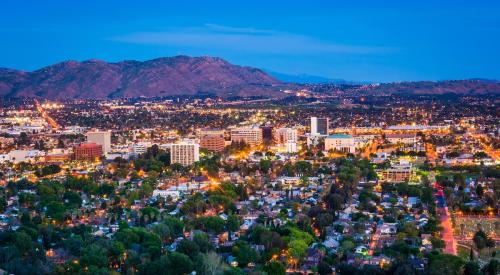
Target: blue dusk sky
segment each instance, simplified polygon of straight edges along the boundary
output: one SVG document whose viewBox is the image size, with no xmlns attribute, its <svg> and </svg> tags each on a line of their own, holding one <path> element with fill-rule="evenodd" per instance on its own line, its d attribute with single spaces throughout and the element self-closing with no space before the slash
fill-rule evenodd
<svg viewBox="0 0 500 275">
<path fill-rule="evenodd" d="M 104 0 L 66 1 L 49 0 L 43 1 L 1 0 L 0 5 L 0 67 L 33 70 L 64 60 L 100 59 L 112 62 L 129 59 L 146 60 L 165 56 L 182 55 L 200 56 L 205 55 L 222 57 L 230 62 L 288 74 L 306 74 L 350 80 L 382 82 L 395 81 L 479 78 L 500 79 L 500 1 L 463 0 L 375 1 L 292 1 L 223 1 L 118 1 Z"/>
</svg>

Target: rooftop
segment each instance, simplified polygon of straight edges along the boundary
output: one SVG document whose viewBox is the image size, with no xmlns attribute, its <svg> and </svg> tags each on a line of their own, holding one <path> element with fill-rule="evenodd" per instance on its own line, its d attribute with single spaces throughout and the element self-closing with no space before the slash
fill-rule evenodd
<svg viewBox="0 0 500 275">
<path fill-rule="evenodd" d="M 333 135 L 329 135 L 328 138 L 342 139 L 343 138 L 353 138 L 353 136 L 346 134 L 331 134 Z"/>
</svg>

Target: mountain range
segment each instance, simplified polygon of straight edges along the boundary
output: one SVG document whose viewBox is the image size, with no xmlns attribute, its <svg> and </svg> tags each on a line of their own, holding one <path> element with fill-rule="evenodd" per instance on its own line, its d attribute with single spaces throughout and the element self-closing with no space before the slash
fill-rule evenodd
<svg viewBox="0 0 500 275">
<path fill-rule="evenodd" d="M 82 98 L 99 98 L 148 97 L 179 95 L 212 94 L 223 96 L 248 96 L 259 95 L 272 96 L 280 91 L 274 87 L 282 83 L 259 69 L 234 65 L 220 58 L 212 57 L 198 57 L 176 56 L 144 61 L 125 61 L 114 63 L 108 63 L 100 60 L 76 61 L 67 61 L 59 63 L 31 72 L 18 71 L 10 69 L 0 69 L 0 96 L 7 97 L 37 97 L 53 99 Z"/>
<path fill-rule="evenodd" d="M 307 75 L 292 76 L 273 72 L 267 73 L 257 68 L 234 65 L 220 58 L 205 56 L 201 57 L 175 56 L 143 61 L 125 61 L 110 63 L 101 60 L 67 61 L 52 65 L 30 72 L 4 68 L 0 68 L 0 97 L 34 97 L 52 99 L 100 99 L 173 96 L 180 95 L 215 95 L 223 97 L 248 96 L 280 97 L 287 96 L 282 91 L 288 89 L 297 89 L 310 88 L 305 83 L 314 85 L 315 89 L 327 93 L 335 88 L 339 84 L 355 87 L 359 86 L 363 91 L 371 93 L 390 93 L 442 94 L 446 93 L 473 94 L 500 93 L 500 83 L 494 80 L 472 79 L 468 80 L 428 81 L 388 83 L 377 85 L 362 85 L 343 80 L 325 78 Z"/>
</svg>

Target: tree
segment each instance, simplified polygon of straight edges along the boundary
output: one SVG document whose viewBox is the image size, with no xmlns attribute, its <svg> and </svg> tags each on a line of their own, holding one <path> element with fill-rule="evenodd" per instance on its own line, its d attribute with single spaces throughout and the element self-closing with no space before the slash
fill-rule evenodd
<svg viewBox="0 0 500 275">
<path fill-rule="evenodd" d="M 190 197 L 182 207 L 181 209 L 184 214 L 189 215 L 199 215 L 203 214 L 206 210 L 207 206 L 202 194 L 198 193 L 196 193 Z"/>
<path fill-rule="evenodd" d="M 192 241 L 187 239 L 183 239 L 178 243 L 176 251 L 180 253 L 182 253 L 189 256 L 191 259 L 195 259 L 195 258 L 198 254 L 200 252 L 200 248 L 196 243 Z"/>
<path fill-rule="evenodd" d="M 265 173 L 268 173 L 269 170 L 272 166 L 272 162 L 269 160 L 261 159 L 260 162 L 260 170 Z"/>
<path fill-rule="evenodd" d="M 239 230 L 241 223 L 240 217 L 237 215 L 232 214 L 230 215 L 229 215 L 227 220 L 226 223 L 226 227 L 229 232 L 229 238 L 231 238 L 231 233 L 236 231 Z"/>
<path fill-rule="evenodd" d="M 488 238 L 485 232 L 481 230 L 480 230 L 476 232 L 473 238 L 473 241 L 479 251 L 480 251 L 486 247 L 486 243 Z"/>
<path fill-rule="evenodd" d="M 264 271 L 269 275 L 285 275 L 286 273 L 286 269 L 284 265 L 281 262 L 277 261 L 270 261 L 272 262 L 268 262 L 263 268 Z"/>
<path fill-rule="evenodd" d="M 158 235 L 164 243 L 165 242 L 171 237 L 171 230 L 167 224 L 163 223 L 159 223 L 152 228 L 152 231 Z"/>
<path fill-rule="evenodd" d="M 208 231 L 215 234 L 219 234 L 224 230 L 225 222 L 221 217 L 217 216 L 210 216 L 206 218 L 205 217 L 204 222 L 205 226 Z"/>
<path fill-rule="evenodd" d="M 488 154 L 482 151 L 478 152 L 477 152 L 472 156 L 477 159 L 482 159 L 490 157 L 488 155 Z"/>
<path fill-rule="evenodd" d="M 81 264 L 84 266 L 108 267 L 108 263 L 107 250 L 101 246 L 96 244 L 92 244 L 87 247 L 82 248 Z"/>
<path fill-rule="evenodd" d="M 318 273 L 321 275 L 325 275 L 332 274 L 332 269 L 330 265 L 323 261 L 318 265 Z"/>
<path fill-rule="evenodd" d="M 306 254 L 307 249 L 308 247 L 307 243 L 302 240 L 293 240 L 287 245 L 289 246 L 288 253 L 289 257 L 293 259 L 295 263 L 296 262 L 300 262 Z"/>
<path fill-rule="evenodd" d="M 21 132 L 16 142 L 18 146 L 28 145 L 32 142 L 31 141 L 26 132 Z"/>
<path fill-rule="evenodd" d="M 460 274 L 460 272 L 465 263 L 463 259 L 457 256 L 452 255 L 448 254 L 439 254 L 435 255 L 430 253 L 429 260 L 429 273 L 432 275 L 451 275 Z"/>
<path fill-rule="evenodd" d="M 241 224 L 241 221 L 239 216 L 234 214 L 230 214 L 232 215 L 229 215 L 227 220 L 226 222 L 226 226 L 228 230 L 233 232 L 238 230 Z"/>
<path fill-rule="evenodd" d="M 237 241 L 235 245 L 233 246 L 232 251 L 233 255 L 238 259 L 238 262 L 241 267 L 245 267 L 251 262 L 255 262 L 257 258 L 257 254 L 255 250 L 251 248 L 249 244 L 247 242 L 241 241 Z"/>
<path fill-rule="evenodd" d="M 48 202 L 47 209 L 47 213 L 46 211 L 47 216 L 54 219 L 58 221 L 62 221 L 63 220 L 63 216 L 66 210 L 66 209 L 62 203 L 58 201 L 53 201 L 49 203 Z"/>
<path fill-rule="evenodd" d="M 57 148 L 62 149 L 66 148 L 65 147 L 64 141 L 60 138 L 58 140 Z"/>
<path fill-rule="evenodd" d="M 176 274 L 187 274 L 193 271 L 193 264 L 189 257 L 183 254 L 175 252 L 171 252 L 167 257 L 168 257 L 168 262 L 167 267 L 168 273 L 173 275 Z M 165 272 L 166 270 L 162 271 Z"/>
<path fill-rule="evenodd" d="M 14 235 L 14 244 L 21 254 L 26 254 L 32 247 L 32 242 L 31 237 L 27 234 L 23 232 L 16 232 Z"/>
<path fill-rule="evenodd" d="M 321 213 L 317 218 L 316 223 L 322 234 L 323 234 L 325 229 L 333 223 L 333 219 L 334 219 L 332 215 L 328 213 Z"/>
<path fill-rule="evenodd" d="M 483 272 L 488 275 L 498 275 L 500 272 L 500 262 L 496 259 L 491 259 L 489 263 L 483 268 Z"/>
<path fill-rule="evenodd" d="M 476 194 L 479 198 L 483 198 L 482 197 L 484 193 L 484 187 L 483 189 L 482 185 L 477 185 L 476 190 Z"/>
<path fill-rule="evenodd" d="M 474 261 L 470 261 L 466 263 L 464 267 L 464 275 L 481 275 L 480 267 L 478 263 Z"/>
<path fill-rule="evenodd" d="M 7 205 L 7 201 L 4 196 L 0 196 L 0 212 L 2 212 L 3 213 L 7 207 L 8 203 Z"/>
<path fill-rule="evenodd" d="M 220 275 L 224 274 L 224 270 L 226 269 L 226 265 L 222 262 L 221 258 L 214 252 L 207 252 L 209 253 L 201 254 L 200 257 L 199 262 L 200 262 L 198 267 L 197 268 L 198 273 L 202 275 Z"/>
<path fill-rule="evenodd" d="M 151 262 L 142 263 L 139 267 L 139 274 L 144 275 L 154 275 L 163 274 L 167 275 L 188 274 L 193 271 L 193 264 L 189 257 L 183 254 L 175 252 L 173 252 L 165 256 L 163 256 L 156 260 Z"/>
<path fill-rule="evenodd" d="M 193 240 L 198 246 L 200 248 L 200 252 L 205 253 L 213 249 L 213 248 L 210 242 L 207 234 L 203 233 L 198 233 L 194 235 Z"/>
<path fill-rule="evenodd" d="M 329 208 L 330 209 L 334 211 L 334 213 L 338 213 L 342 208 L 343 204 L 343 197 L 339 194 L 333 193 L 335 194 L 329 193 L 327 196 L 327 204 Z"/>
</svg>

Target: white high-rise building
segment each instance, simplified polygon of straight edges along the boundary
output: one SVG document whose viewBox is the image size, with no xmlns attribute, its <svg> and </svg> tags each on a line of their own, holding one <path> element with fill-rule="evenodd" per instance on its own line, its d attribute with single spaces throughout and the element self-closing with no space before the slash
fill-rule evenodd
<svg viewBox="0 0 500 275">
<path fill-rule="evenodd" d="M 137 142 L 139 143 L 135 143 L 132 145 L 132 149 L 135 154 L 142 154 L 146 152 L 148 148 L 152 146 L 152 143 L 150 142 Z"/>
<path fill-rule="evenodd" d="M 95 143 L 102 146 L 103 152 L 105 154 L 109 153 L 111 150 L 111 131 L 90 131 L 86 133 L 87 141 L 87 142 L 94 143 Z"/>
<path fill-rule="evenodd" d="M 328 135 L 329 127 L 329 119 L 327 118 L 325 118 L 311 117 L 311 129 L 310 133 L 313 135 Z"/>
<path fill-rule="evenodd" d="M 289 153 L 297 153 L 298 151 L 297 143 L 292 141 L 287 141 L 285 144 L 286 148 L 286 152 Z"/>
<path fill-rule="evenodd" d="M 294 142 L 296 143 L 298 139 L 297 136 L 297 130 L 292 128 L 279 128 L 275 130 L 274 135 L 274 139 L 277 144 L 284 144 L 288 142 Z"/>
<path fill-rule="evenodd" d="M 199 161 L 199 144 L 198 144 L 191 140 L 185 140 L 185 141 L 171 145 L 171 164 L 178 163 L 184 166 L 188 166 L 193 164 L 194 162 Z"/>
</svg>

